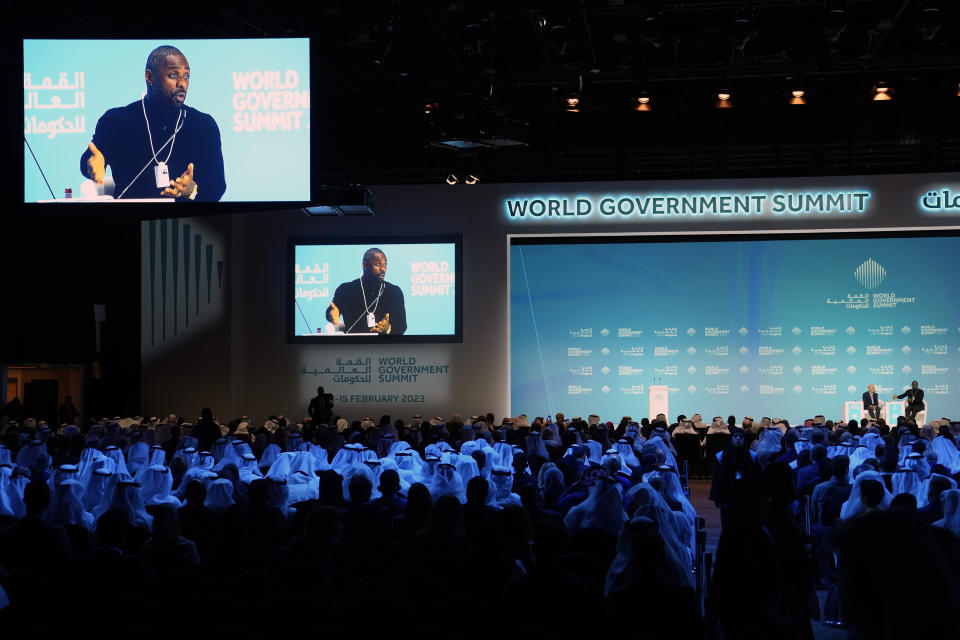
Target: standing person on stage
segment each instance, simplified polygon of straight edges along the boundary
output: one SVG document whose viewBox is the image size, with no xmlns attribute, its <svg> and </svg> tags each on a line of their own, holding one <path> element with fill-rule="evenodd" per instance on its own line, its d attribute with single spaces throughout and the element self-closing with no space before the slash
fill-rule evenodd
<svg viewBox="0 0 960 640">
<path fill-rule="evenodd" d="M 874 386 L 876 385 L 870 384 L 867 391 L 863 393 L 862 399 L 863 401 L 863 407 L 872 419 L 877 420 L 880 418 L 880 402 Z"/>
<path fill-rule="evenodd" d="M 339 285 L 327 310 L 327 318 L 337 330 L 346 333 L 364 333 L 373 332 L 381 334 L 400 335 L 405 333 L 407 326 L 403 293 L 400 287 L 386 282 L 387 259 L 383 251 L 377 248 L 370 248 L 364 253 L 362 261 L 362 276 L 356 280 Z"/>
<path fill-rule="evenodd" d="M 80 173 L 102 185 L 107 164 L 111 167 L 115 187 L 114 199 L 173 197 L 179 201 L 192 200 L 218 202 L 225 191 L 224 165 L 219 128 L 212 117 L 185 104 L 190 78 L 190 67 L 184 55 L 174 46 L 160 46 L 148 55 L 145 71 L 146 93 L 142 98 L 122 107 L 110 109 L 100 117 L 92 140 L 80 160 Z"/>
<path fill-rule="evenodd" d="M 908 419 L 915 420 L 916 414 L 924 410 L 924 391 L 918 387 L 918 381 L 913 380 L 910 388 L 900 395 L 894 395 L 892 399 L 906 399 L 905 414 Z"/>
</svg>

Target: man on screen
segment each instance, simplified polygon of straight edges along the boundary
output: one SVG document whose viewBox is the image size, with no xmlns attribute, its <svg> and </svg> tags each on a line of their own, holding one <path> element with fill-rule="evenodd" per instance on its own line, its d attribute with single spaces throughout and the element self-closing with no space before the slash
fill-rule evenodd
<svg viewBox="0 0 960 640">
<path fill-rule="evenodd" d="M 915 420 L 917 413 L 923 411 L 924 407 L 924 391 L 918 387 L 918 381 L 913 380 L 910 388 L 900 395 L 894 395 L 892 399 L 906 399 L 905 412 L 906 417 L 911 420 Z"/>
<path fill-rule="evenodd" d="M 867 391 L 863 393 L 862 399 L 863 401 L 863 407 L 874 421 L 880 419 L 880 407 L 878 395 L 873 384 L 870 384 Z"/>
<path fill-rule="evenodd" d="M 403 291 L 395 285 L 386 282 L 387 259 L 383 251 L 377 248 L 370 248 L 364 253 L 362 261 L 362 276 L 356 280 L 338 285 L 333 299 L 326 312 L 327 319 L 342 333 L 362 333 L 373 332 L 381 334 L 400 335 L 404 334 L 407 328 Z"/>
<path fill-rule="evenodd" d="M 148 55 L 145 71 L 146 93 L 142 98 L 123 107 L 108 109 L 99 120 L 93 138 L 79 161 L 82 175 L 102 185 L 107 165 L 111 167 L 115 187 L 113 195 L 116 199 L 154 198 L 161 197 L 212 202 L 219 201 L 225 190 L 224 168 L 219 127 L 211 116 L 184 104 L 190 80 L 190 67 L 184 55 L 173 46 L 160 46 Z"/>
</svg>

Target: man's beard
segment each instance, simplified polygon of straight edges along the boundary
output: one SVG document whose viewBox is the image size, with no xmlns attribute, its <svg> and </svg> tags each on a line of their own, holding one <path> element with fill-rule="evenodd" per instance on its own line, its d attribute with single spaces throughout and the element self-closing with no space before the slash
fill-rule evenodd
<svg viewBox="0 0 960 640">
<path fill-rule="evenodd" d="M 379 277 L 371 272 L 367 272 L 362 275 L 362 279 L 364 287 L 375 288 L 378 292 L 380 287 L 383 282 Z"/>
</svg>

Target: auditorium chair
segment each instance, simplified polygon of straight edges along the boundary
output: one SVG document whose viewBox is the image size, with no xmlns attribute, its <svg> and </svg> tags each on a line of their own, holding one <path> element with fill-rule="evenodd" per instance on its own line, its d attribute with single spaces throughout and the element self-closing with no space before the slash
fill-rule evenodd
<svg viewBox="0 0 960 640">
<path fill-rule="evenodd" d="M 928 411 L 928 405 L 926 399 L 923 402 L 924 407 L 922 411 L 918 412 L 915 418 L 916 425 L 923 426 L 926 422 Z"/>
</svg>

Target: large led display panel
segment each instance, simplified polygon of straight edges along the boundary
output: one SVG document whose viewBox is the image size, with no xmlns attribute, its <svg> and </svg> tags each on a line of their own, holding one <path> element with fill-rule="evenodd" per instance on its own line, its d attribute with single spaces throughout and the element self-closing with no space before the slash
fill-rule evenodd
<svg viewBox="0 0 960 640">
<path fill-rule="evenodd" d="M 960 283 L 951 262 L 960 249 L 960 237 L 814 237 L 766 239 L 742 236 L 735 240 L 682 236 L 647 241 L 617 238 L 563 242 L 555 238 L 513 238 L 510 250 L 510 303 L 511 411 L 537 415 L 561 411 L 569 415 L 596 413 L 614 420 L 626 414 L 638 419 L 647 414 L 649 385 L 667 385 L 670 412 L 690 414 L 781 417 L 794 421 L 820 413 L 831 419 L 842 418 L 845 401 L 858 402 L 869 384 L 875 384 L 881 400 L 889 402 L 915 379 L 926 392 L 929 419 L 960 414 Z"/>
<path fill-rule="evenodd" d="M 305 38 L 273 39 L 149 40 L 23 40 L 24 202 L 307 202 L 310 198 L 310 89 L 309 40 Z"/>
<path fill-rule="evenodd" d="M 362 341 L 459 341 L 461 332 L 459 291 L 460 238 L 424 238 L 400 242 L 398 238 L 389 240 L 368 238 L 361 240 L 291 240 L 288 258 L 288 338 L 297 342 Z"/>
</svg>

